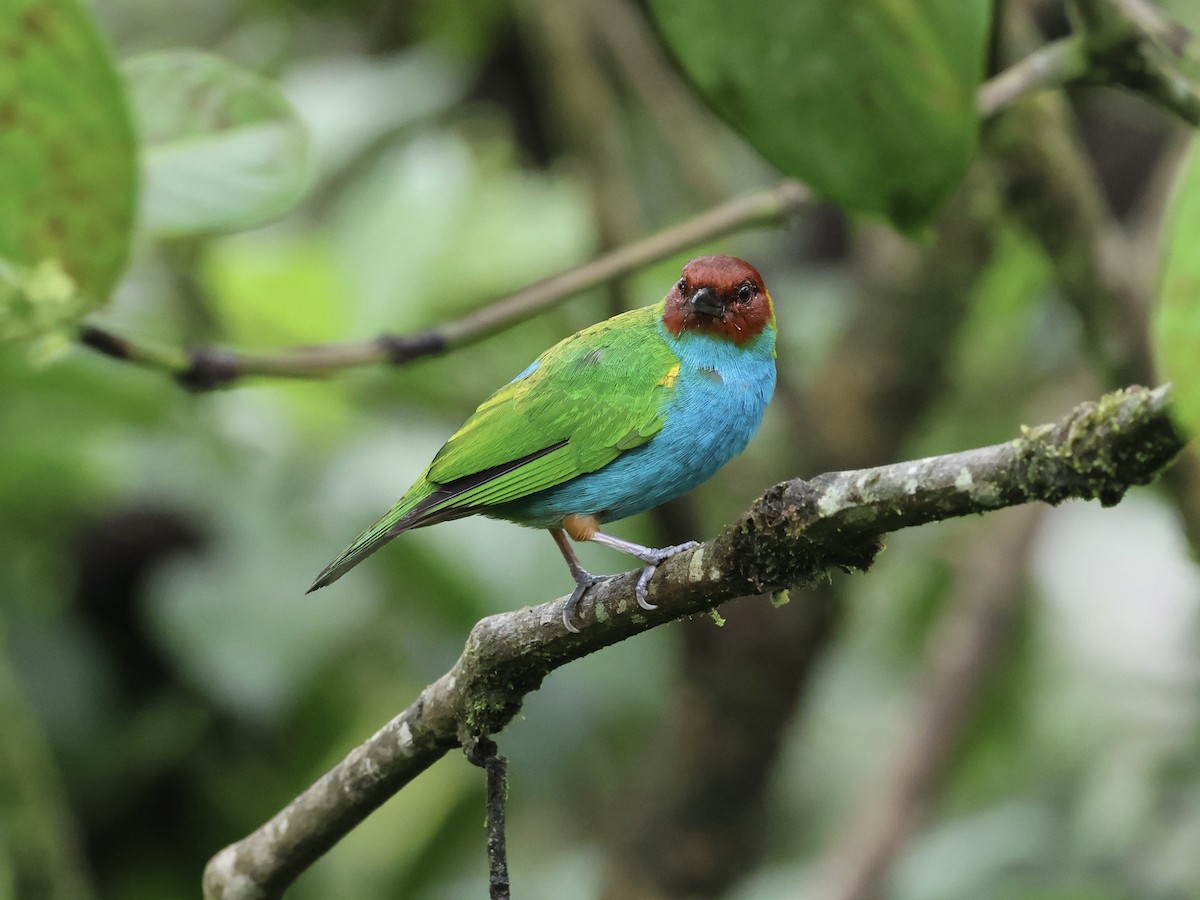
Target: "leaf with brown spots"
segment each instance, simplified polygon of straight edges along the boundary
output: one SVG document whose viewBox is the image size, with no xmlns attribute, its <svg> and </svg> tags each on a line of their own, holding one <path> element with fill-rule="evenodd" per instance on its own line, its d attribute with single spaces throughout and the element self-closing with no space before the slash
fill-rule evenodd
<svg viewBox="0 0 1200 900">
<path fill-rule="evenodd" d="M 70 286 L 72 302 L 60 302 L 65 291 L 27 291 L 21 285 L 42 283 L 44 277 L 5 279 L 9 289 L 0 292 L 0 333 L 9 338 L 35 336 L 67 325 L 108 297 L 124 267 L 132 233 L 136 188 L 135 141 L 123 90 L 108 51 L 90 18 L 77 0 L 6 0 L 0 4 L 0 260 L 7 260 L 8 272 L 56 273 L 57 283 Z"/>
</svg>

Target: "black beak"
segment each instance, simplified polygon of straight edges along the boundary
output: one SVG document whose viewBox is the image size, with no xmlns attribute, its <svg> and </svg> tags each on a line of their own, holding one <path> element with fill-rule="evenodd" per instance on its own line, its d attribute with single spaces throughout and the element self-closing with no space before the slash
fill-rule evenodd
<svg viewBox="0 0 1200 900">
<path fill-rule="evenodd" d="M 695 292 L 690 299 L 690 303 L 694 311 L 706 314 L 715 317 L 719 317 L 725 312 L 725 306 L 720 300 L 715 292 L 710 287 L 702 287 Z"/>
</svg>

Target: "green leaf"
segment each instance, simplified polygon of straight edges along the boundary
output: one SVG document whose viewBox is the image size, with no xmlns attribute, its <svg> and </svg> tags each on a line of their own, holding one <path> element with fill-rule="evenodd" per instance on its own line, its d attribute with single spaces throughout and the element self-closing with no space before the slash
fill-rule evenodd
<svg viewBox="0 0 1200 900">
<path fill-rule="evenodd" d="M 733 6 L 720 0 L 652 0 L 650 5 L 674 54 L 707 101 L 776 167 L 852 210 L 883 215 L 905 229 L 922 225 L 957 185 L 973 153 L 977 128 L 974 94 L 983 72 L 991 4 L 985 0 L 761 0 Z"/>
<path fill-rule="evenodd" d="M 135 143 L 121 85 L 108 53 L 91 20 L 75 0 L 4 0 L 0 5 L 0 254 L 11 266 L 32 272 L 56 270 L 72 287 L 75 305 L 68 316 L 77 317 L 106 298 L 124 268 L 130 242 L 136 189 Z M 0 336 L 25 337 L 51 323 L 62 323 L 63 307 L 48 311 L 31 310 L 22 305 L 46 297 L 57 303 L 62 291 L 27 291 L 13 284 L 26 278 L 9 270 L 6 287 L 0 287 Z"/>
<path fill-rule="evenodd" d="M 126 62 L 122 67 L 136 115 L 143 153 L 143 193 L 140 213 L 142 226 L 158 234 L 172 235 L 246 229 L 276 217 L 295 205 L 307 185 L 311 171 L 307 131 L 280 89 L 263 77 L 210 54 L 191 50 L 149 54 Z"/>
<path fill-rule="evenodd" d="M 1193 434 L 1200 434 L 1200 153 L 1194 143 L 1177 177 L 1167 227 L 1164 233 L 1164 253 L 1158 304 L 1155 316 L 1153 333 L 1157 358 L 1167 377 L 1174 382 L 1173 413 L 1181 425 Z"/>
</svg>

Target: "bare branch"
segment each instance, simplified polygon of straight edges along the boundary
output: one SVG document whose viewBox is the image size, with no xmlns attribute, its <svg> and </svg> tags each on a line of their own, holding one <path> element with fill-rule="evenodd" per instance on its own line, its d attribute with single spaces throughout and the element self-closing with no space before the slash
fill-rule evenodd
<svg viewBox="0 0 1200 900">
<path fill-rule="evenodd" d="M 1186 28 L 1143 0 L 1075 0 L 1073 6 L 1082 27 L 1092 74 L 1100 80 L 1134 90 L 1194 126 L 1200 126 L 1200 86 L 1179 67 L 1195 70 L 1200 66 L 1196 40 Z"/>
<path fill-rule="evenodd" d="M 636 572 L 610 578 L 589 592 L 574 618 L 582 633 L 569 634 L 560 623 L 563 599 L 487 618 L 475 625 L 463 653 L 451 671 L 423 690 L 416 701 L 257 831 L 218 853 L 205 870 L 205 890 L 208 900 L 278 897 L 296 876 L 376 808 L 453 747 L 501 730 L 518 712 L 525 695 L 539 687 L 546 674 L 571 661 L 672 620 L 713 609 L 726 600 L 764 591 L 779 591 L 809 583 L 834 568 L 864 570 L 871 564 L 888 531 L 1034 501 L 1057 503 L 1070 498 L 1098 498 L 1105 504 L 1117 503 L 1129 485 L 1150 482 L 1184 445 L 1166 413 L 1168 389 L 1130 388 L 1080 406 L 1056 424 L 1023 429 L 1021 436 L 1007 443 L 915 461 L 786 482 L 771 488 L 712 541 L 665 562 L 651 587 L 657 610 L 639 609 L 632 595 Z"/>
<path fill-rule="evenodd" d="M 1019 62 L 1001 72 L 981 86 L 976 96 L 976 107 L 981 116 L 990 117 L 1033 91 L 1053 87 L 1059 87 L 1081 77 L 1087 73 L 1089 62 L 1083 40 L 1077 34 L 1058 40 L 1038 49 Z"/>
</svg>

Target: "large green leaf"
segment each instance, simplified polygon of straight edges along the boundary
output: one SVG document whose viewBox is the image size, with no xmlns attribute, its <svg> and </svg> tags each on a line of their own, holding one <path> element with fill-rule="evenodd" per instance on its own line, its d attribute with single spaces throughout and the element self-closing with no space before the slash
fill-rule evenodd
<svg viewBox="0 0 1200 900">
<path fill-rule="evenodd" d="M 922 224 L 959 181 L 972 154 L 976 136 L 975 90 L 982 76 L 990 11 L 989 0 L 752 0 L 734 5 L 720 0 L 650 0 L 661 29 L 676 58 L 707 100 L 782 172 L 805 181 L 830 198 L 853 210 L 884 215 L 906 229 Z"/>
<path fill-rule="evenodd" d="M 255 73 L 207 53 L 192 50 L 155 53 L 133 59 L 122 65 L 135 111 L 142 146 L 144 187 L 141 208 L 141 225 L 152 232 L 175 235 L 249 228 L 282 214 L 298 200 L 309 180 L 310 168 L 307 131 L 286 98 L 273 83 Z"/>
<path fill-rule="evenodd" d="M 89 18 L 75 0 L 3 0 L 0 4 L 0 259 L 7 260 L 5 286 L 0 287 L 0 334 L 8 338 L 32 336 L 62 326 L 106 298 L 123 269 L 130 243 L 136 186 L 135 143 L 121 85 L 108 53 Z M 57 288 L 44 290 L 48 274 L 56 272 Z M 44 309 L 40 301 L 48 299 L 54 309 Z M 28 291 L 29 276 L 36 290 Z"/>
<path fill-rule="evenodd" d="M 1177 420 L 1193 434 L 1200 434 L 1200 154 L 1194 142 L 1177 178 L 1167 229 L 1164 234 L 1164 255 L 1159 302 L 1154 321 L 1155 352 L 1160 366 L 1174 383 L 1174 412 Z"/>
</svg>

